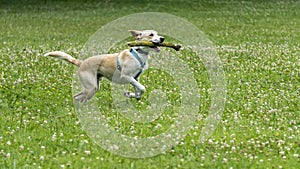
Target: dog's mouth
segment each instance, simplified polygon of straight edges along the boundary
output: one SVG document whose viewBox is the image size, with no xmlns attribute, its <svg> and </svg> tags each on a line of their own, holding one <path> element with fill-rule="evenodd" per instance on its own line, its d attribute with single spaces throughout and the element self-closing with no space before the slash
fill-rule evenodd
<svg viewBox="0 0 300 169">
<path fill-rule="evenodd" d="M 155 42 L 151 42 L 156 46 L 151 47 L 151 50 L 152 48 L 154 52 L 160 52 L 160 48 L 159 50 L 158 46 L 155 45 L 159 44 Z"/>
</svg>

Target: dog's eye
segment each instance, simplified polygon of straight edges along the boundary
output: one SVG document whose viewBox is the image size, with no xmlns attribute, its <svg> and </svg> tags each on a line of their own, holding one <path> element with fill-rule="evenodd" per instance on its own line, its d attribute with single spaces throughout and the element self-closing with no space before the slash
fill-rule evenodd
<svg viewBox="0 0 300 169">
<path fill-rule="evenodd" d="M 149 36 L 154 36 L 152 32 Z"/>
</svg>

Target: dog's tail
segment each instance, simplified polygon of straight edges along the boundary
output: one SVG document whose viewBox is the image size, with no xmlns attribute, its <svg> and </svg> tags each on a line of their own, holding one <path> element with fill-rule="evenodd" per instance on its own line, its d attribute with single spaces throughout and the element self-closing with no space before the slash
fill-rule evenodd
<svg viewBox="0 0 300 169">
<path fill-rule="evenodd" d="M 50 56 L 52 57 L 61 59 L 71 63 L 79 67 L 81 65 L 82 61 L 77 59 L 76 59 L 70 55 L 64 52 L 58 51 L 52 51 L 54 52 L 49 52 L 44 55 L 45 56 Z"/>
</svg>

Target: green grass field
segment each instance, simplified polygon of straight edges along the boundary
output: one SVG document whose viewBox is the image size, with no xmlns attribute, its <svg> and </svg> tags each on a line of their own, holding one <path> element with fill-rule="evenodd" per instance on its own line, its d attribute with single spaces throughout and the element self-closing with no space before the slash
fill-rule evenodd
<svg viewBox="0 0 300 169">
<path fill-rule="evenodd" d="M 156 168 L 160 169 L 171 168 L 278 168 L 297 169 L 300 165 L 300 22 L 300 1 L 234 1 L 185 1 L 181 0 L 153 1 L 90 1 L 19 1 L 0 1 L 0 139 L 0 168 L 110 168 L 125 169 Z M 79 52 L 92 34 L 107 23 L 124 16 L 139 12 L 164 12 L 184 18 L 198 27 L 215 45 L 225 71 L 227 87 L 227 97 L 222 118 L 214 134 L 205 142 L 197 142 L 210 102 L 210 85 L 202 65 L 190 59 L 184 59 L 193 68 L 202 101 L 199 110 L 199 118 L 194 126 L 177 146 L 162 154 L 151 158 L 139 159 L 127 158 L 113 154 L 99 147 L 83 130 L 74 107 L 72 93 L 73 66 L 51 58 L 43 57 L 44 53 L 54 50 L 63 50 L 77 57 Z M 110 83 L 104 81 L 97 96 L 101 100 L 102 108 L 111 119 L 111 125 L 116 125 L 122 132 L 144 137 L 158 134 L 166 129 L 173 122 L 169 119 L 154 121 L 155 124 L 132 124 L 122 119 L 111 107 Z M 172 90 L 172 83 L 155 83 L 156 77 L 146 72 L 141 80 L 149 85 L 164 86 L 165 91 Z M 152 130 L 154 125 L 159 122 L 163 127 L 159 130 Z M 177 95 L 172 93 L 167 96 L 176 103 Z M 123 121 L 121 127 L 113 123 Z"/>
</svg>

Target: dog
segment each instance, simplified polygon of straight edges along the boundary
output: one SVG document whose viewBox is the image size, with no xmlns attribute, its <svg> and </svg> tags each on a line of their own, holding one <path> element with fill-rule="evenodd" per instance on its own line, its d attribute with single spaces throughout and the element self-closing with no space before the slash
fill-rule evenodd
<svg viewBox="0 0 300 169">
<path fill-rule="evenodd" d="M 147 61 L 150 55 L 149 55 L 151 51 L 158 52 L 161 50 L 156 46 L 152 47 L 144 46 L 136 46 L 126 49 L 118 53 L 93 56 L 83 60 L 76 59 L 70 55 L 66 53 L 59 51 L 55 51 L 44 54 L 48 56 L 61 59 L 71 63 L 79 67 L 78 71 L 78 75 L 80 82 L 82 86 L 82 91 L 74 96 L 74 100 L 80 103 L 84 103 L 93 97 L 98 90 L 100 85 L 100 81 L 105 78 L 115 83 L 120 84 L 131 84 L 134 88 L 134 93 L 130 92 L 124 92 L 124 96 L 130 98 L 134 98 L 140 100 L 142 96 L 146 89 L 139 81 L 139 78 L 144 71 L 148 68 L 148 63 Z M 164 41 L 164 37 L 159 35 L 156 31 L 152 30 L 145 30 L 141 31 L 137 30 L 128 30 L 137 41 L 149 41 L 155 44 L 161 43 Z"/>
</svg>

